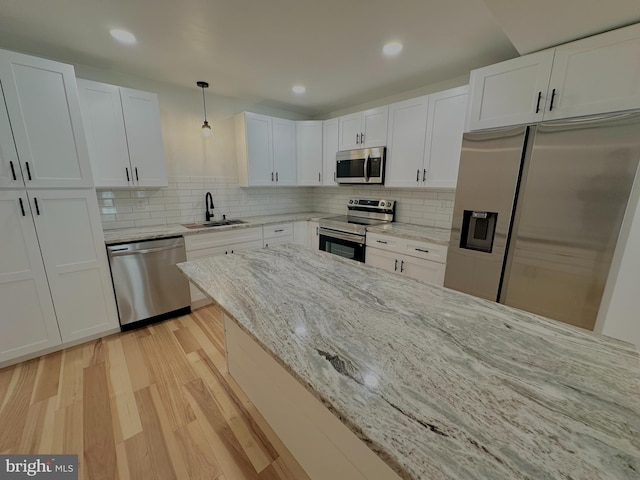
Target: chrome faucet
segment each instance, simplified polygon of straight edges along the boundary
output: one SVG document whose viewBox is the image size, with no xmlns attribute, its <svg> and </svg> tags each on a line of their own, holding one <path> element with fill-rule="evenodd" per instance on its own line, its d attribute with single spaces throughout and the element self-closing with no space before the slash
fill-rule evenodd
<svg viewBox="0 0 640 480">
<path fill-rule="evenodd" d="M 207 192 L 205 196 L 205 217 L 207 222 L 209 222 L 214 216 L 213 212 L 210 212 L 210 208 L 212 211 L 214 208 L 214 206 L 211 192 Z"/>
</svg>

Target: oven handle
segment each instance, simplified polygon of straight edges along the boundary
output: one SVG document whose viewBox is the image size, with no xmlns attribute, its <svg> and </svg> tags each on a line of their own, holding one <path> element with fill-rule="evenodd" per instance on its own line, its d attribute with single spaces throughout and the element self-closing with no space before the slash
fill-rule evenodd
<svg viewBox="0 0 640 480">
<path fill-rule="evenodd" d="M 351 235 L 347 233 L 341 232 L 321 227 L 319 229 L 319 234 L 325 236 L 339 239 L 356 243 L 360 246 L 364 245 L 365 241 L 363 237 L 358 235 Z"/>
<path fill-rule="evenodd" d="M 365 156 L 364 168 L 364 172 L 365 182 L 369 182 L 369 155 L 368 152 Z"/>
</svg>

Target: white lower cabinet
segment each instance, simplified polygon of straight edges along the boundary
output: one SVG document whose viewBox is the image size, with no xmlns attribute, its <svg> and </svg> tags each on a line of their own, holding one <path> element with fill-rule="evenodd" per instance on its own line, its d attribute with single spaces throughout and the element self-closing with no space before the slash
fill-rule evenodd
<svg viewBox="0 0 640 480">
<path fill-rule="evenodd" d="M 293 243 L 297 245 L 303 246 L 309 248 L 310 242 L 309 230 L 307 221 L 297 221 L 293 223 Z"/>
<path fill-rule="evenodd" d="M 319 221 L 308 221 L 307 224 L 309 240 L 309 245 L 312 250 L 319 250 Z"/>
<path fill-rule="evenodd" d="M 196 234 L 185 237 L 185 242 L 186 256 L 188 261 L 215 255 L 233 254 L 241 251 L 261 249 L 263 245 L 262 227 L 251 228 L 235 229 L 216 232 Z M 190 283 L 191 303 L 192 308 L 198 308 L 211 302 L 197 287 Z"/>
<path fill-rule="evenodd" d="M 30 211 L 28 198 L 24 190 L 0 191 L 0 245 L 0 304 L 2 308 L 0 315 L 0 362 L 58 345 L 61 341 L 55 314 L 33 221 Z"/>
<path fill-rule="evenodd" d="M 447 247 L 426 242 L 410 240 L 387 235 L 367 233 L 365 260 L 366 264 L 422 281 L 442 286 L 444 282 L 444 278 Z"/>
<path fill-rule="evenodd" d="M 292 221 L 286 223 L 263 226 L 264 247 L 267 247 L 281 244 L 294 243 L 294 230 Z"/>
<path fill-rule="evenodd" d="M 82 189 L 74 191 L 62 190 L 22 190 L 0 191 L 0 217 L 3 227 L 0 231 L 2 248 L 0 252 L 0 301 L 3 306 L 0 321 L 3 331 L 0 342 L 0 362 L 37 352 L 54 346 L 117 329 L 118 323 L 105 249 L 103 243 L 95 191 Z"/>
</svg>

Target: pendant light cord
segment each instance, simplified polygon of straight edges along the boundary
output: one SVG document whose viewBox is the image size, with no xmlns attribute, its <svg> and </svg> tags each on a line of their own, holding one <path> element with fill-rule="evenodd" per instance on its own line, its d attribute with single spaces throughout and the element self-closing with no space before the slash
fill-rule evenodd
<svg viewBox="0 0 640 480">
<path fill-rule="evenodd" d="M 203 103 L 204 109 L 204 117 L 205 123 L 207 120 L 206 103 L 205 98 L 204 85 L 202 88 Z"/>
</svg>

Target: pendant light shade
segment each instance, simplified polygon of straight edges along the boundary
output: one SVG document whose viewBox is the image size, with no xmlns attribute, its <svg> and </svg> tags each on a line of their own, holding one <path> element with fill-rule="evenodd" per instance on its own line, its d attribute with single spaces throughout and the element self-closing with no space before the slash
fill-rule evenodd
<svg viewBox="0 0 640 480">
<path fill-rule="evenodd" d="M 209 87 L 208 83 L 204 81 L 198 81 L 197 86 L 202 88 L 203 103 L 204 111 L 204 121 L 202 127 L 202 132 L 203 136 L 208 137 L 212 135 L 212 130 L 207 120 L 206 107 L 204 89 Z"/>
</svg>

